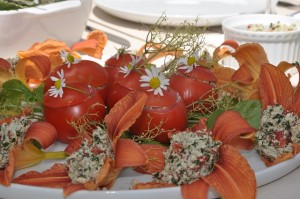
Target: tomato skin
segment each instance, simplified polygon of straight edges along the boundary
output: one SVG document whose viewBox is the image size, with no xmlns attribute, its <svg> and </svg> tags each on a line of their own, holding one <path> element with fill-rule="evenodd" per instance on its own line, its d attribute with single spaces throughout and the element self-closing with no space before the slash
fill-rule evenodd
<svg viewBox="0 0 300 199">
<path fill-rule="evenodd" d="M 67 82 L 78 82 L 89 85 L 93 87 L 98 88 L 97 89 L 103 98 L 105 100 L 106 100 L 108 92 L 108 74 L 106 70 L 99 64 L 93 61 L 87 60 L 81 60 L 80 62 L 76 64 L 72 64 L 69 68 L 67 64 L 65 64 L 60 66 L 55 68 L 55 69 L 50 76 L 54 76 L 57 77 L 57 71 L 61 71 L 63 68 L 64 72 L 64 76 L 67 84 L 69 83 Z M 51 86 L 53 85 L 53 81 L 49 78 L 46 79 L 44 87 L 44 92 L 46 93 Z"/>
<path fill-rule="evenodd" d="M 169 143 L 170 138 L 169 138 L 168 134 L 173 133 L 178 130 L 185 130 L 187 127 L 187 110 L 185 105 L 182 99 L 178 93 L 170 87 L 167 91 L 164 91 L 164 96 L 154 95 L 153 92 L 145 92 L 148 94 L 148 98 L 146 104 L 142 113 L 130 130 L 135 135 L 140 136 L 146 132 L 151 133 L 149 134 L 153 135 L 159 134 L 154 138 L 154 140 L 165 144 Z M 158 128 L 156 127 L 160 127 L 161 132 L 160 134 Z"/>
<path fill-rule="evenodd" d="M 212 90 L 213 90 L 215 86 L 210 83 L 215 83 L 217 80 L 213 73 L 208 69 L 200 66 L 195 67 L 190 73 L 186 73 L 182 70 L 178 70 L 178 72 L 172 75 L 170 79 L 170 86 L 180 94 L 189 110 L 193 109 L 192 105 L 195 101 L 203 99 L 203 100 L 208 98 L 208 97 L 212 95 Z"/>
<path fill-rule="evenodd" d="M 108 81 L 109 86 L 112 85 L 117 78 L 118 74 L 120 70 L 120 67 L 126 66 L 130 65 L 129 64 L 132 60 L 132 56 L 135 58 L 137 58 L 137 56 L 133 54 L 127 53 L 121 53 L 117 59 L 117 56 L 113 56 L 106 60 L 105 63 L 104 69 L 107 71 L 109 78 L 109 83 Z M 137 65 L 142 64 L 143 60 L 140 60 Z"/>
<path fill-rule="evenodd" d="M 63 143 L 71 143 L 72 139 L 79 136 L 78 132 L 67 122 L 75 121 L 87 114 L 93 121 L 100 122 L 104 119 L 106 111 L 104 104 L 104 101 L 102 97 L 95 88 L 76 82 L 70 82 L 69 85 L 71 86 L 89 93 L 89 95 L 68 88 L 64 88 L 64 93 L 62 98 L 58 97 L 49 96 L 49 92 L 45 93 L 43 98 L 44 106 L 44 120 L 52 124 L 57 130 L 58 136 L 57 140 Z M 100 105 L 92 106 L 96 104 Z"/>
<path fill-rule="evenodd" d="M 126 74 L 119 72 L 116 75 L 116 79 L 114 83 L 110 86 L 107 98 L 107 105 L 109 109 L 113 107 L 117 101 L 118 101 L 132 91 L 137 91 L 141 89 L 140 87 L 140 83 L 141 73 L 137 72 L 138 71 L 132 70 L 126 77 Z"/>
</svg>

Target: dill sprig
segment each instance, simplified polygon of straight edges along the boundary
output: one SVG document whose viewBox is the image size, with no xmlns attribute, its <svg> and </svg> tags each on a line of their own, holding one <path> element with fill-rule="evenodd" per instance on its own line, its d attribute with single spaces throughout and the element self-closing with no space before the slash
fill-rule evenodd
<svg viewBox="0 0 300 199">
<path fill-rule="evenodd" d="M 162 72 L 167 76 L 169 76 L 175 72 L 177 65 L 177 61 L 179 57 L 185 56 L 189 56 L 193 54 L 203 48 L 204 44 L 204 38 L 203 34 L 206 30 L 206 27 L 197 27 L 198 18 L 193 21 L 186 21 L 176 27 L 172 27 L 171 24 L 167 24 L 167 18 L 164 13 L 151 28 L 150 26 L 148 33 L 146 37 L 145 44 L 141 50 L 145 58 L 144 62 L 138 67 L 144 67 L 151 63 L 151 61 L 160 57 L 164 57 L 164 64 L 162 67 Z"/>
</svg>

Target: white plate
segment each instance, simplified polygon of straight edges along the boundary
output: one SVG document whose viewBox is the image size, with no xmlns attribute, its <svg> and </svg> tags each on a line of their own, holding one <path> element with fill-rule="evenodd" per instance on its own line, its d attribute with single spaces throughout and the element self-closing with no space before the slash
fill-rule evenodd
<svg viewBox="0 0 300 199">
<path fill-rule="evenodd" d="M 151 181 L 151 176 L 137 173 L 130 169 L 124 169 L 112 189 L 108 191 L 79 191 L 69 196 L 68 199 L 97 199 L 101 198 L 110 199 L 124 199 L 141 198 L 145 199 L 162 198 L 182 199 L 179 187 L 143 190 L 129 190 L 129 189 L 134 181 L 143 182 Z M 242 153 L 247 159 L 253 170 L 255 171 L 258 187 L 274 181 L 296 169 L 300 164 L 300 154 L 291 159 L 268 168 L 263 164 L 258 155 L 254 150 L 250 151 L 243 151 Z M 9 187 L 4 187 L 0 185 L 0 198 L 13 199 L 25 198 L 38 199 L 64 199 L 62 189 L 46 188 L 14 184 L 13 184 Z M 45 161 L 38 165 L 27 169 L 16 172 L 16 176 L 31 170 L 42 171 L 52 166 L 55 161 Z M 65 145 L 56 142 L 49 150 L 53 151 L 58 150 L 64 150 Z M 210 189 L 208 198 L 214 198 L 220 196 L 215 192 Z"/>
<path fill-rule="evenodd" d="M 198 26 L 211 26 L 220 25 L 224 18 L 235 15 L 249 13 L 263 13 L 266 6 L 266 0 L 95 0 L 96 5 L 108 13 L 112 15 L 126 20 L 151 24 L 155 23 L 164 11 L 169 21 L 172 25 L 178 25 L 186 20 L 194 20 L 198 17 L 199 19 Z"/>
</svg>

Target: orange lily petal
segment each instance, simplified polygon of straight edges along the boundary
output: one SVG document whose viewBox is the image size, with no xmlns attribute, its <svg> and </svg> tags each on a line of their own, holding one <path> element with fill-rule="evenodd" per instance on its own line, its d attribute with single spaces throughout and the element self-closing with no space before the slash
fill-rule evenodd
<svg viewBox="0 0 300 199">
<path fill-rule="evenodd" d="M 65 167 L 63 164 L 55 163 L 51 168 L 46 170 L 42 172 L 32 171 L 26 172 L 28 173 L 23 174 L 16 178 L 11 181 L 14 183 L 28 185 L 46 187 L 57 188 L 61 188 L 71 183 L 71 179 L 69 177 Z"/>
<path fill-rule="evenodd" d="M 282 154 L 282 155 L 278 157 L 274 160 L 272 162 L 262 156 L 260 156 L 260 158 L 264 163 L 267 167 L 269 167 L 275 165 L 279 163 L 287 160 L 293 158 L 294 154 L 294 152 L 290 152 L 292 153 L 288 153 Z"/>
<path fill-rule="evenodd" d="M 38 55 L 40 56 L 34 56 L 21 59 L 20 59 L 16 65 L 15 74 L 17 79 L 21 80 L 27 87 L 32 88 L 32 89 L 37 87 L 50 75 L 51 65 L 50 61 L 48 57 L 43 55 Z"/>
<path fill-rule="evenodd" d="M 106 34 L 102 31 L 98 30 L 94 30 L 89 33 L 87 37 L 87 40 L 80 42 L 76 43 L 71 47 L 71 51 L 76 51 L 81 53 L 86 54 L 93 57 L 100 58 L 102 57 L 104 47 L 106 46 L 108 40 Z"/>
<path fill-rule="evenodd" d="M 106 187 L 106 188 L 110 187 L 119 175 L 122 169 L 114 168 L 114 163 L 112 159 L 108 158 L 107 158 L 104 163 L 97 176 L 95 181 L 90 181 L 84 184 L 85 188 L 88 190 L 95 190 L 99 188 L 100 187 Z"/>
<path fill-rule="evenodd" d="M 119 139 L 116 146 L 115 157 L 115 168 L 120 168 L 138 166 L 143 165 L 147 163 L 147 159 L 146 155 L 142 149 L 140 145 L 132 140 L 128 139 Z"/>
<path fill-rule="evenodd" d="M 67 147 L 66 147 L 64 151 L 65 151 L 66 154 L 70 155 L 74 152 L 78 150 L 80 148 L 83 141 L 83 139 L 87 139 L 90 144 L 92 141 L 92 137 L 88 134 L 90 133 L 82 133 L 83 137 L 79 137 L 71 140 Z"/>
<path fill-rule="evenodd" d="M 0 58 L 0 88 L 2 84 L 6 81 L 12 78 L 13 77 L 13 73 L 11 71 L 11 67 L 10 63 L 6 60 L 2 58 Z"/>
<path fill-rule="evenodd" d="M 224 112 L 219 116 L 215 122 L 212 132 L 213 132 L 213 136 L 215 140 L 219 140 L 223 142 L 224 144 L 228 144 L 237 136 L 239 136 L 243 134 L 253 134 L 255 131 L 255 129 L 249 125 L 249 124 L 238 112 L 231 110 L 229 110 Z"/>
<path fill-rule="evenodd" d="M 26 133 L 25 140 L 25 141 L 30 140 L 32 139 L 37 141 L 41 146 L 44 149 L 48 148 L 51 145 L 56 141 L 57 135 L 57 131 L 53 125 L 47 122 L 43 122 L 41 121 L 39 122 L 35 122 L 30 125 Z"/>
<path fill-rule="evenodd" d="M 110 137 L 113 142 L 114 146 L 121 135 L 122 135 L 124 131 L 128 129 L 136 120 L 140 115 L 142 112 L 147 99 L 147 95 L 145 93 L 139 92 L 131 92 L 116 103 L 115 105 L 110 111 L 108 115 L 107 114 L 104 120 L 105 120 L 106 126 Z"/>
<path fill-rule="evenodd" d="M 61 58 L 60 53 L 63 49 L 64 50 L 68 52 L 70 50 L 68 46 L 64 42 L 51 39 L 48 39 L 43 42 L 34 44 L 26 51 L 19 51 L 18 53 L 18 57 L 19 55 L 20 59 L 26 58 L 34 56 L 38 56 L 42 55 L 46 56 L 50 59 L 51 63 L 51 67 L 52 69 L 63 64 L 63 60 Z"/>
<path fill-rule="evenodd" d="M 63 188 L 64 198 L 65 198 L 71 194 L 78 191 L 82 190 L 86 190 L 86 189 L 83 184 L 72 184 L 68 185 L 64 187 Z"/>
<path fill-rule="evenodd" d="M 202 180 L 198 180 L 190 184 L 185 184 L 180 186 L 181 190 L 181 194 L 183 199 L 207 199 L 208 191 L 209 187 L 207 183 L 206 182 Z"/>
<path fill-rule="evenodd" d="M 297 86 L 296 86 L 293 98 L 293 108 L 292 106 L 293 112 L 294 112 L 298 115 L 300 115 L 300 68 L 298 67 L 296 67 L 298 71 L 298 75 L 299 79 Z"/>
<path fill-rule="evenodd" d="M 251 168 L 249 164 L 245 158 L 241 155 L 237 149 L 228 145 L 222 145 L 220 149 L 220 158 L 219 162 L 215 166 L 215 170 L 209 175 L 203 178 L 203 180 L 218 191 L 224 198 L 237 199 L 243 198 L 244 199 L 256 199 L 256 180 L 254 171 Z"/>
<path fill-rule="evenodd" d="M 13 174 L 14 174 L 15 168 L 15 153 L 14 149 L 12 149 L 9 154 L 9 161 L 4 170 L 0 169 L 0 184 L 4 186 L 9 186 L 11 182 Z"/>
<path fill-rule="evenodd" d="M 234 52 L 233 56 L 238 62 L 240 66 L 240 68 L 236 71 L 242 70 L 247 71 L 252 77 L 254 82 L 258 79 L 260 72 L 261 65 L 269 62 L 267 58 L 267 57 L 266 53 L 261 45 L 257 43 L 247 43 L 241 45 L 237 48 L 235 54 Z M 238 82 L 244 79 L 243 75 L 242 77 L 237 75 L 235 79 L 234 77 L 233 80 Z"/>
<path fill-rule="evenodd" d="M 133 190 L 148 189 L 159 188 L 174 187 L 177 185 L 163 182 L 148 182 L 146 183 L 138 183 L 134 185 L 133 185 L 131 189 Z"/>
<path fill-rule="evenodd" d="M 246 67 L 241 66 L 232 76 L 231 78 L 235 81 L 242 84 L 250 84 L 252 83 L 254 79 L 250 73 L 248 71 Z"/>
<path fill-rule="evenodd" d="M 278 69 L 274 66 L 270 64 L 264 64 L 261 71 L 260 78 L 260 85 L 259 83 L 260 92 L 262 103 L 263 110 L 265 110 L 268 105 L 272 105 L 279 104 L 283 106 L 286 110 L 291 110 L 292 103 L 293 89 L 293 88 L 288 78 L 282 71 Z"/>
<path fill-rule="evenodd" d="M 167 147 L 159 144 L 141 144 L 140 146 L 144 152 L 147 158 L 147 163 L 141 166 L 136 167 L 133 169 L 137 172 L 145 174 L 150 174 L 155 173 L 160 171 L 164 169 L 165 163 L 164 152 L 168 149 Z"/>
</svg>

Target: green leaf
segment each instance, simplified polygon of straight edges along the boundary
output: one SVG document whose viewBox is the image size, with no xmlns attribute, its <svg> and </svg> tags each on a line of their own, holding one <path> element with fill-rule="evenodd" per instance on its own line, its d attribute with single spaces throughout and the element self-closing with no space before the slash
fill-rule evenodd
<svg viewBox="0 0 300 199">
<path fill-rule="evenodd" d="M 238 111 L 247 121 L 253 128 L 258 129 L 260 125 L 262 105 L 260 101 L 258 100 L 248 100 L 240 102 L 237 106 L 236 106 L 232 109 Z"/>
<path fill-rule="evenodd" d="M 37 101 L 41 106 L 43 103 L 44 87 L 44 83 L 41 84 L 41 85 L 33 90 L 34 95 L 35 93 L 35 99 L 36 97 L 35 101 Z"/>
<path fill-rule="evenodd" d="M 32 97 L 32 93 L 21 81 L 16 79 L 11 79 L 13 80 L 9 80 L 3 83 L 2 88 L 6 95 L 8 101 L 13 104 L 19 104 L 22 100 L 27 101 Z"/>
<path fill-rule="evenodd" d="M 260 125 L 261 115 L 262 105 L 260 101 L 258 100 L 244 100 L 246 101 L 242 101 L 232 108 L 226 110 L 234 110 L 238 112 L 246 119 L 250 126 L 251 126 L 256 129 L 258 129 Z M 217 109 L 208 116 L 207 123 L 207 127 L 210 129 L 212 129 L 215 122 L 218 117 L 225 111 L 227 111 L 224 109 Z"/>
<path fill-rule="evenodd" d="M 217 109 L 209 115 L 207 119 L 207 127 L 208 129 L 212 129 L 216 120 L 225 110 L 223 109 Z"/>
</svg>

